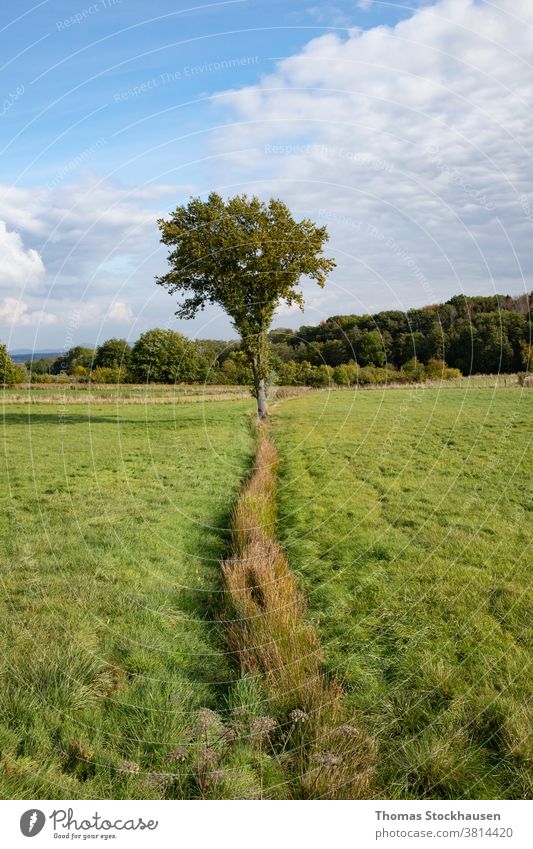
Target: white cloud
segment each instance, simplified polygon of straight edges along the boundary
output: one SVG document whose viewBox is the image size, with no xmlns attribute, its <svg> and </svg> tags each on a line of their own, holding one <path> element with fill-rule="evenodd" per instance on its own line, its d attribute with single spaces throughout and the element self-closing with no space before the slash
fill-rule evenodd
<svg viewBox="0 0 533 849">
<path fill-rule="evenodd" d="M 328 33 L 309 42 L 302 51 L 279 62 L 274 73 L 263 77 L 259 84 L 226 93 L 222 101 L 235 121 L 216 135 L 214 146 L 225 154 L 219 175 L 221 185 L 285 198 L 296 214 L 307 215 L 329 225 L 332 252 L 339 263 L 330 302 L 323 305 L 326 313 L 427 303 L 460 292 L 519 291 L 528 285 L 533 261 L 533 171 L 530 151 L 533 134 L 533 114 L 530 94 L 533 89 L 533 4 L 527 0 L 501 0 L 496 4 L 466 0 L 445 0 L 422 8 L 393 27 L 381 26 L 365 31 L 352 30 L 346 35 Z M 253 149 L 244 157 L 239 151 Z"/>
<path fill-rule="evenodd" d="M 134 315 L 130 306 L 124 302 L 120 301 L 116 301 L 112 303 L 107 311 L 106 317 L 109 321 L 113 321 L 120 324 L 130 324 L 134 319 Z"/>
<path fill-rule="evenodd" d="M 26 250 L 21 237 L 19 233 L 8 230 L 4 221 L 0 220 L 0 287 L 19 288 L 26 286 L 32 288 L 41 279 L 44 272 L 44 267 L 41 257 L 37 251 L 33 249 Z"/>
<path fill-rule="evenodd" d="M 159 311 L 167 317 L 169 312 L 169 296 L 153 283 L 153 277 L 165 267 L 166 250 L 160 246 L 156 219 L 189 196 L 191 187 L 175 185 L 124 186 L 111 180 L 89 176 L 79 182 L 61 186 L 24 188 L 0 186 L 0 219 L 6 220 L 9 230 L 0 230 L 0 250 L 5 243 L 11 251 L 3 250 L 1 262 L 18 275 L 20 285 L 29 284 L 32 269 L 34 283 L 38 281 L 44 310 L 55 317 L 59 326 L 52 334 L 39 334 L 39 345 L 64 345 L 64 339 L 73 335 L 83 341 L 92 341 L 104 333 L 110 336 L 134 321 L 134 315 L 144 312 L 147 325 L 161 323 L 161 319 L 153 316 L 155 304 L 159 304 Z M 18 327 L 30 325 L 29 313 L 16 312 Z M 35 344 L 26 333 L 25 343 Z M 4 283 L 14 282 L 4 274 Z"/>
<path fill-rule="evenodd" d="M 89 327 L 98 332 L 99 338 L 102 332 L 108 333 L 108 328 L 103 325 L 110 324 L 118 325 L 131 324 L 135 319 L 134 312 L 129 304 L 124 301 L 110 299 L 105 297 L 89 298 L 76 301 L 71 300 L 63 302 L 61 319 L 82 330 Z"/>
<path fill-rule="evenodd" d="M 0 325 L 9 326 L 13 328 L 20 327 L 35 327 L 38 325 L 51 325 L 57 323 L 57 316 L 38 309 L 32 309 L 28 303 L 12 297 L 6 297 L 0 304 Z"/>
<path fill-rule="evenodd" d="M 28 189 L 0 186 L 0 217 L 19 230 L 37 246 L 50 275 L 58 285 L 68 286 L 74 281 L 96 279 L 99 266 L 119 255 L 141 257 L 159 244 L 156 217 L 166 211 L 168 199 L 177 204 L 184 190 L 178 186 L 146 186 L 124 187 L 111 180 L 86 177 L 82 182 L 55 188 L 37 187 Z"/>
</svg>

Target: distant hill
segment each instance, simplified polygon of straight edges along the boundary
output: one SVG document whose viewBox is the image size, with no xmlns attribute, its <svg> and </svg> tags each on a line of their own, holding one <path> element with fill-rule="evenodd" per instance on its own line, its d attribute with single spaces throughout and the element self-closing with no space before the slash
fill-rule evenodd
<svg viewBox="0 0 533 849">
<path fill-rule="evenodd" d="M 35 360 L 56 358 L 61 356 L 66 352 L 63 350 L 35 350 L 28 348 L 19 348 L 10 350 L 10 356 L 14 363 L 23 363 L 31 359 Z M 83 345 L 93 350 L 96 347 L 92 344 Z"/>
<path fill-rule="evenodd" d="M 22 363 L 30 359 L 36 360 L 41 358 L 45 359 L 56 358 L 62 354 L 62 351 L 33 351 L 29 349 L 17 349 L 10 352 L 11 359 L 16 363 Z"/>
</svg>

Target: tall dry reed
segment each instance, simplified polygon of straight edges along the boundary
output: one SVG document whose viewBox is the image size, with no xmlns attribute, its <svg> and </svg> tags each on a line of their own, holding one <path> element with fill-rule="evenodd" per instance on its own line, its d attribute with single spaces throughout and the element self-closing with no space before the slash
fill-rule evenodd
<svg viewBox="0 0 533 849">
<path fill-rule="evenodd" d="M 340 683 L 325 672 L 317 632 L 305 617 L 305 600 L 289 567 L 286 555 L 276 539 L 276 499 L 279 459 L 276 447 L 263 425 L 259 425 L 257 449 L 252 473 L 235 506 L 233 520 L 232 555 L 223 564 L 228 618 L 227 637 L 231 650 L 237 654 L 243 674 L 254 674 L 261 682 L 271 708 L 283 730 L 277 741 L 278 755 L 285 768 L 292 794 L 300 798 L 363 798 L 371 795 L 376 751 L 376 742 L 362 730 L 350 714 L 345 694 Z"/>
</svg>

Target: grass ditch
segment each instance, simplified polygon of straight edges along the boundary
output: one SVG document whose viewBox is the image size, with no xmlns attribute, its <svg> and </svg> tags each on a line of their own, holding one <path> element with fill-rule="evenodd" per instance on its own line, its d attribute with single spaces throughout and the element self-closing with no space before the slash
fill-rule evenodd
<svg viewBox="0 0 533 849">
<path fill-rule="evenodd" d="M 284 773 L 284 798 L 367 798 L 372 796 L 377 748 L 376 741 L 364 731 L 348 706 L 342 684 L 326 672 L 316 630 L 305 618 L 305 600 L 290 569 L 284 552 L 276 538 L 276 498 L 279 460 L 276 446 L 263 425 L 259 425 L 257 450 L 251 475 L 234 508 L 231 556 L 223 564 L 227 611 L 226 635 L 230 650 L 238 656 L 243 681 L 259 682 L 270 716 L 255 717 L 255 726 L 262 735 L 263 746 Z"/>
</svg>

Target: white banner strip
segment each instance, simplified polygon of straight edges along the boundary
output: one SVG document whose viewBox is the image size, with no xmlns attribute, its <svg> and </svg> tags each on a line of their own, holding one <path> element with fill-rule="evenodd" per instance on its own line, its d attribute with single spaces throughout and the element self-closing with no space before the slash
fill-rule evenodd
<svg viewBox="0 0 533 849">
<path fill-rule="evenodd" d="M 143 801 L 15 801 L 0 801 L 2 829 L 0 845 L 7 847 L 31 846 L 36 848 L 68 844 L 127 847 L 187 847 L 217 849 L 303 849 L 347 847 L 362 849 L 370 847 L 407 847 L 411 849 L 431 847 L 496 847 L 516 849 L 533 846 L 533 803 L 525 801 L 429 801 L 418 802 L 384 801 Z"/>
</svg>

